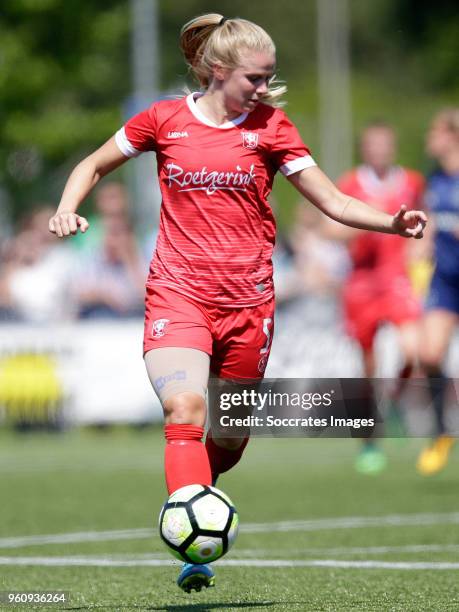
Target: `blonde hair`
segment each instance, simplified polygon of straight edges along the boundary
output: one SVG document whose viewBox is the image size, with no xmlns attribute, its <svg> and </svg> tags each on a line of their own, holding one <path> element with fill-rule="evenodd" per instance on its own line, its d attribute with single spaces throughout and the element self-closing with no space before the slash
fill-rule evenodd
<svg viewBox="0 0 459 612">
<path fill-rule="evenodd" d="M 202 88 L 207 89 L 213 77 L 213 68 L 217 62 L 229 69 L 235 69 L 243 63 L 244 50 L 266 52 L 275 54 L 275 46 L 270 36 L 259 26 L 254 23 L 244 19 L 238 18 L 225 19 L 222 15 L 215 13 L 209 13 L 192 19 L 182 27 L 180 35 L 180 47 L 187 63 L 192 72 L 199 82 Z M 274 76 L 270 81 L 267 93 L 262 97 L 262 101 L 273 106 L 279 106 L 284 105 L 280 99 L 287 90 L 286 85 L 279 85 Z"/>
<path fill-rule="evenodd" d="M 450 107 L 442 110 L 437 113 L 434 117 L 434 122 L 440 122 L 446 125 L 448 130 L 459 134 L 459 107 Z"/>
</svg>

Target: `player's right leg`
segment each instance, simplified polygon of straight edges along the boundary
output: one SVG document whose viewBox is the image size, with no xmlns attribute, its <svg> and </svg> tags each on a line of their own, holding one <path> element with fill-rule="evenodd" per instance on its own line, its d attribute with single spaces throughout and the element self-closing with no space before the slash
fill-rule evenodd
<svg viewBox="0 0 459 612">
<path fill-rule="evenodd" d="M 209 356 L 202 351 L 188 348 L 164 347 L 149 351 L 145 356 L 145 362 L 150 380 L 161 402 L 164 414 L 164 428 L 166 441 L 165 452 L 165 470 L 166 482 L 169 494 L 182 487 L 191 484 L 211 485 L 210 467 L 206 450 L 202 442 L 206 418 L 206 390 L 209 367 Z"/>
<path fill-rule="evenodd" d="M 428 378 L 429 387 L 435 419 L 435 437 L 431 444 L 421 452 L 417 464 L 418 471 L 424 475 L 432 475 L 438 472 L 446 466 L 450 451 L 454 443 L 454 439 L 448 435 L 444 419 L 445 396 L 447 384 L 447 379 L 443 370 L 443 364 L 453 331 L 458 321 L 458 317 L 456 313 L 444 309 L 432 309 L 427 312 L 422 323 L 422 344 L 420 352 L 421 364 Z"/>
<path fill-rule="evenodd" d="M 151 383 L 162 404 L 165 421 L 165 475 L 169 495 L 181 487 L 192 484 L 211 485 L 211 473 L 208 455 L 203 440 L 206 417 L 206 395 L 209 373 L 210 354 L 212 350 L 212 338 L 203 306 L 186 297 L 167 289 L 147 287 L 144 345 L 145 362 Z M 214 575 L 210 566 L 185 564 L 178 578 L 178 586 L 187 592 L 214 585 Z"/>
<path fill-rule="evenodd" d="M 165 347 L 149 351 L 145 356 L 147 371 L 153 386 L 162 403 L 165 420 L 165 470 L 166 482 L 169 495 L 181 487 L 191 484 L 211 485 L 212 477 L 207 450 L 202 440 L 206 417 L 206 405 L 205 394 L 209 369 L 209 357 L 205 352 L 187 348 Z M 177 580 L 178 586 L 186 592 L 214 586 L 215 582 L 214 572 L 209 565 L 184 563 Z"/>
</svg>

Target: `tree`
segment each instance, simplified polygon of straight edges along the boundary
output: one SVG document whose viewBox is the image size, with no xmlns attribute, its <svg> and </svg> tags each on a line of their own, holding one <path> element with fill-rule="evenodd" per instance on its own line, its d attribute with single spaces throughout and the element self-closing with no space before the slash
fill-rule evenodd
<svg viewBox="0 0 459 612">
<path fill-rule="evenodd" d="M 71 159 L 102 143 L 121 123 L 121 105 L 129 90 L 128 72 L 129 30 L 128 5 L 122 0 L 105 0 L 103 4 L 73 0 L 3 0 L 0 21 L 1 56 L 0 85 L 0 106 L 4 119 L 0 124 L 0 181 L 10 193 L 17 208 L 22 208 L 39 199 L 56 198 L 62 186 L 60 176 Z"/>
</svg>

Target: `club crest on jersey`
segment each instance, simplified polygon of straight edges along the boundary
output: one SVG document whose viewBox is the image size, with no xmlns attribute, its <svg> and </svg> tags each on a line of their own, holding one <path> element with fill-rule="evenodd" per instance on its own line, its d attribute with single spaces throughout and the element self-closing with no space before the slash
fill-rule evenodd
<svg viewBox="0 0 459 612">
<path fill-rule="evenodd" d="M 160 338 L 165 335 L 166 328 L 170 320 L 168 319 L 162 318 L 164 319 L 159 319 L 154 321 L 152 325 L 152 337 L 155 339 Z"/>
<path fill-rule="evenodd" d="M 257 133 L 249 132 L 242 132 L 242 136 L 243 144 L 244 147 L 250 149 L 256 149 L 258 145 L 258 135 Z"/>
</svg>

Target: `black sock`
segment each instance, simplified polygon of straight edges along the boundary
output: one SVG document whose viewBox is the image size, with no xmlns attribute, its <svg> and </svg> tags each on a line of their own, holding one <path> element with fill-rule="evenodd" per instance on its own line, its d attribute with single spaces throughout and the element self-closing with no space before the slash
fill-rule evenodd
<svg viewBox="0 0 459 612">
<path fill-rule="evenodd" d="M 434 411 L 436 430 L 437 435 L 441 435 L 444 434 L 446 430 L 444 420 L 444 408 L 446 391 L 448 379 L 444 375 L 440 369 L 437 372 L 429 374 L 428 378 L 430 394 L 432 399 L 432 406 Z"/>
</svg>

